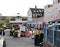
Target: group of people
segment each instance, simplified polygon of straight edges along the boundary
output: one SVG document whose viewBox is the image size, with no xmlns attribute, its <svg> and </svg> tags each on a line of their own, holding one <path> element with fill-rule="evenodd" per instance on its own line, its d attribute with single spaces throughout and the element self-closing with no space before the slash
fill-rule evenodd
<svg viewBox="0 0 60 47">
<path fill-rule="evenodd" d="M 17 37 L 29 37 L 30 35 L 29 29 L 27 29 L 24 31 L 20 31 L 20 29 L 18 25 L 17 25 L 13 27 L 12 27 L 10 32 L 10 36 Z"/>
</svg>

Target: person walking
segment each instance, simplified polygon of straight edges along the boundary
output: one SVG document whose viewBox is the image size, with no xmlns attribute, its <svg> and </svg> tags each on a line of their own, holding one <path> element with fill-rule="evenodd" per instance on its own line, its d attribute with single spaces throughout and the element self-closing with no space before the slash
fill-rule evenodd
<svg viewBox="0 0 60 47">
<path fill-rule="evenodd" d="M 37 29 L 34 30 L 34 35 L 37 36 L 35 35 L 39 35 L 39 30 Z"/>
<path fill-rule="evenodd" d="M 2 31 L 3 35 L 5 35 L 5 26 Z"/>
<path fill-rule="evenodd" d="M 37 46 L 39 42 L 39 34 L 40 34 L 38 29 L 36 28 L 34 31 L 34 38 L 35 36 L 34 41 L 34 45 Z"/>
<path fill-rule="evenodd" d="M 13 26 L 10 31 L 10 36 L 13 36 L 14 30 L 15 30 Z"/>
<path fill-rule="evenodd" d="M 29 37 L 30 35 L 29 29 L 26 29 L 25 33 L 25 37 Z"/>
<path fill-rule="evenodd" d="M 0 35 L 2 35 L 2 28 L 0 28 Z"/>
</svg>

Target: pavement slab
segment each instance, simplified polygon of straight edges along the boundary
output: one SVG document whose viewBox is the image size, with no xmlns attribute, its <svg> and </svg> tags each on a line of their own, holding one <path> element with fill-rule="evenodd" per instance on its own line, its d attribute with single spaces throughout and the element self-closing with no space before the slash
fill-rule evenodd
<svg viewBox="0 0 60 47">
<path fill-rule="evenodd" d="M 1 37 L 4 37 L 6 39 L 7 47 L 38 47 L 38 46 L 34 46 L 34 41 L 30 38 L 32 37 L 27 37 L 15 38 L 11 36 L 7 35 Z M 7 34 L 8 34 L 8 33 L 7 32 Z M 41 46 L 39 46 L 39 47 L 40 47 Z"/>
</svg>

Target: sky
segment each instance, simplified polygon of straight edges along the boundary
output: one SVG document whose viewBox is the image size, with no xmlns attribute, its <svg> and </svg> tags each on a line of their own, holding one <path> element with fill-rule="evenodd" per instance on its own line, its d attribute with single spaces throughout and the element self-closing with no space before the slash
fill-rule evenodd
<svg viewBox="0 0 60 47">
<path fill-rule="evenodd" d="M 0 12 L 2 15 L 3 16 L 17 16 L 17 13 L 20 13 L 21 16 L 27 16 L 27 12 L 29 9 L 30 8 L 34 8 L 36 4 L 37 8 L 44 8 L 44 6 L 49 4 L 53 4 L 53 0 L 0 0 Z"/>
</svg>

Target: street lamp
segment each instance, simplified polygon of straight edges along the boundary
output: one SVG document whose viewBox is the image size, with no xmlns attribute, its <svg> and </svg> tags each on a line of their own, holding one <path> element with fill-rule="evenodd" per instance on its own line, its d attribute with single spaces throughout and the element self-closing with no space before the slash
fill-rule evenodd
<svg viewBox="0 0 60 47">
<path fill-rule="evenodd" d="M 37 20 L 38 22 L 37 18 L 37 14 L 36 16 L 37 12 L 37 6 L 35 6 L 35 19 L 36 25 L 37 27 Z"/>
</svg>

